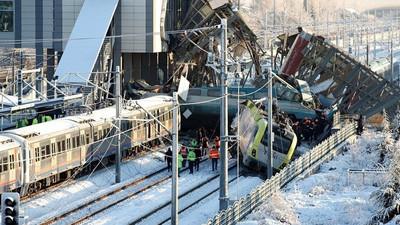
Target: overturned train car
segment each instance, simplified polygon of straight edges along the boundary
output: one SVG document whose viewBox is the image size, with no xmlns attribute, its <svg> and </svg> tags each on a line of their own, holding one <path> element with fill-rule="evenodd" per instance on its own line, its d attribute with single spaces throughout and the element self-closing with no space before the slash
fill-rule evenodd
<svg viewBox="0 0 400 225">
<path fill-rule="evenodd" d="M 252 101 L 248 100 L 241 105 L 240 115 L 239 118 L 236 118 L 234 126 L 240 137 L 240 142 L 239 146 L 242 156 L 244 166 L 252 170 L 258 171 L 266 174 L 269 161 L 267 156 L 268 146 L 267 118 L 263 115 L 258 107 Z M 297 144 L 297 137 L 291 128 L 285 123 L 277 123 L 273 122 L 273 131 L 274 135 L 273 144 L 273 163 L 272 167 L 274 172 L 277 172 L 286 166 L 291 160 Z"/>
</svg>

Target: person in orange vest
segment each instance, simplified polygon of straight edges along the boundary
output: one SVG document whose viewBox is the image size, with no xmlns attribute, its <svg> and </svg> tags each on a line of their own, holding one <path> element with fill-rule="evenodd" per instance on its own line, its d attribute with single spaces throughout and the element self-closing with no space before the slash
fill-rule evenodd
<svg viewBox="0 0 400 225">
<path fill-rule="evenodd" d="M 180 155 L 181 154 L 183 159 L 182 163 L 182 167 L 186 167 L 187 155 L 187 151 L 186 147 L 182 146 L 180 151 Z"/>
<path fill-rule="evenodd" d="M 213 146 L 209 153 L 209 158 L 211 158 L 212 162 L 212 171 L 217 170 L 218 160 L 220 157 L 219 150 L 214 146 Z"/>
<path fill-rule="evenodd" d="M 218 136 L 217 135 L 214 139 L 214 143 L 217 149 L 220 149 L 220 140 Z"/>
</svg>

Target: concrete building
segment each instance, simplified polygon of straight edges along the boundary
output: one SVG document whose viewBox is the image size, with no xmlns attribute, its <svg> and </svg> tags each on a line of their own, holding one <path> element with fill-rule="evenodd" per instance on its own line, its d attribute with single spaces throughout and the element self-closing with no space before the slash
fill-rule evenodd
<svg viewBox="0 0 400 225">
<path fill-rule="evenodd" d="M 97 77 L 93 74 L 114 71 L 118 64 L 122 70 L 125 83 L 133 79 L 144 79 L 151 84 L 162 84 L 167 78 L 169 72 L 168 35 L 164 35 L 163 31 L 175 29 L 182 14 L 181 8 L 185 1 L 178 0 L 59 0 L 0 0 L 0 46 L 12 48 L 36 48 L 36 63 L 39 68 L 45 60 L 47 67 L 47 79 L 51 81 L 56 74 L 59 82 L 85 83 L 89 80 L 99 83 L 106 82 L 111 78 L 107 75 Z M 166 18 L 166 13 L 173 14 Z M 101 77 L 100 81 L 95 79 Z"/>
</svg>

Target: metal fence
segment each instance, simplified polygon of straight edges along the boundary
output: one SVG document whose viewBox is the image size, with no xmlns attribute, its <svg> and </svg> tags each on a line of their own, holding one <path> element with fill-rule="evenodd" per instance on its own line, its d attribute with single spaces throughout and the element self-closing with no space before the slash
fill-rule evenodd
<svg viewBox="0 0 400 225">
<path fill-rule="evenodd" d="M 338 131 L 306 153 L 301 156 L 291 163 L 278 173 L 258 186 L 245 196 L 231 205 L 226 209 L 215 215 L 214 218 L 207 221 L 206 225 L 228 225 L 237 223 L 276 192 L 303 172 L 309 169 L 317 162 L 323 158 L 329 153 L 330 153 L 344 141 L 356 133 L 356 123 L 350 123 Z"/>
</svg>

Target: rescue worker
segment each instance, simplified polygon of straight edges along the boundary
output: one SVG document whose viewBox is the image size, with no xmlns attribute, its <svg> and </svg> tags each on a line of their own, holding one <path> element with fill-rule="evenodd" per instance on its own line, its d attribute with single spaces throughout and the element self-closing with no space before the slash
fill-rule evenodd
<svg viewBox="0 0 400 225">
<path fill-rule="evenodd" d="M 186 167 L 187 152 L 187 151 L 186 147 L 182 146 L 180 152 L 181 155 L 183 159 L 182 166 L 182 167 Z"/>
<path fill-rule="evenodd" d="M 207 150 L 209 147 L 209 142 L 207 137 L 205 136 L 203 136 L 201 141 L 200 146 L 202 150 L 202 155 L 207 155 Z"/>
<path fill-rule="evenodd" d="M 195 148 L 199 147 L 198 146 L 198 142 L 194 139 L 193 138 L 191 142 L 190 140 L 190 147 Z"/>
<path fill-rule="evenodd" d="M 38 124 L 38 122 L 37 118 L 34 118 L 32 121 L 32 125 L 37 124 Z"/>
<path fill-rule="evenodd" d="M 209 158 L 211 158 L 212 162 L 212 171 L 217 170 L 218 160 L 220 156 L 219 151 L 215 146 L 213 146 L 209 154 Z"/>
<path fill-rule="evenodd" d="M 218 136 L 217 135 L 214 139 L 214 144 L 217 149 L 220 149 L 220 140 Z"/>
<path fill-rule="evenodd" d="M 180 171 L 182 167 L 183 158 L 180 152 L 178 154 L 178 177 L 180 177 Z"/>
<path fill-rule="evenodd" d="M 22 127 L 28 126 L 29 124 L 29 123 L 27 119 L 23 119 L 22 122 Z"/>
<path fill-rule="evenodd" d="M 168 148 L 167 152 L 165 154 L 165 161 L 167 162 L 167 166 L 168 172 L 172 171 L 172 153 L 171 148 Z"/>
<path fill-rule="evenodd" d="M 297 146 L 300 146 L 301 144 L 301 138 L 302 140 L 300 126 L 299 121 L 296 121 L 293 125 L 292 127 L 297 137 Z"/>
<path fill-rule="evenodd" d="M 188 158 L 189 163 L 189 167 L 190 173 L 188 174 L 193 174 L 193 167 L 196 159 L 196 155 L 193 150 L 192 147 L 189 151 Z"/>
<path fill-rule="evenodd" d="M 194 165 L 197 172 L 198 170 L 199 172 L 199 167 L 201 156 L 201 152 L 200 148 L 195 148 L 194 150 L 195 156 L 195 158 L 196 156 Z"/>
</svg>

